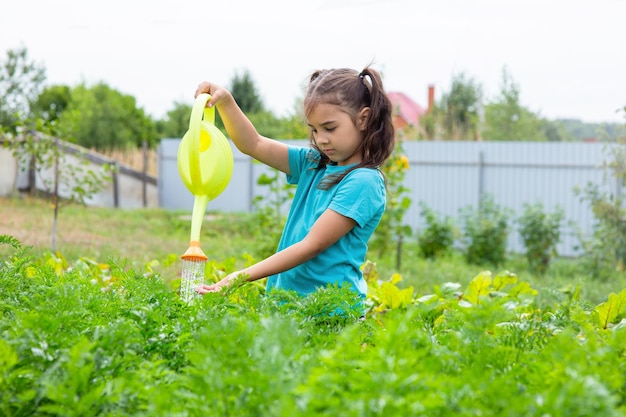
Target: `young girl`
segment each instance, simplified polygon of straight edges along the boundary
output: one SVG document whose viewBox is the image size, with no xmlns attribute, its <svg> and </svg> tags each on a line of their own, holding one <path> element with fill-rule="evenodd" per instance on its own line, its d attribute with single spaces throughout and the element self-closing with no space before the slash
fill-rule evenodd
<svg viewBox="0 0 626 417">
<path fill-rule="evenodd" d="M 395 142 L 391 115 L 392 107 L 389 99 L 384 91 L 380 74 L 368 67 L 359 72 L 351 69 L 336 69 L 316 71 L 311 76 L 304 102 L 304 115 L 310 130 L 310 147 L 296 147 L 261 136 L 238 106 L 230 92 L 212 83 L 203 82 L 198 87 L 195 94 L 208 93 L 212 96 L 207 106 L 216 106 L 230 137 L 239 150 L 253 158 L 285 173 L 290 184 L 298 184 L 278 248 L 277 253 L 253 265 L 230 274 L 215 284 L 198 286 L 197 291 L 202 294 L 219 291 L 242 274 L 249 282 L 268 277 L 267 290 L 278 288 L 294 290 L 304 296 L 328 285 L 348 286 L 364 298 L 368 289 L 360 268 L 367 253 L 367 243 L 382 217 L 386 202 L 385 180 L 379 168 L 392 153 Z"/>
</svg>

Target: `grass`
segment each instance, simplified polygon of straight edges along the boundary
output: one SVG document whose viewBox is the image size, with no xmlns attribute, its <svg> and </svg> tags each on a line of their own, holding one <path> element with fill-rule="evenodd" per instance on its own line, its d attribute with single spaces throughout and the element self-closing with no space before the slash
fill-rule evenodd
<svg viewBox="0 0 626 417">
<path fill-rule="evenodd" d="M 61 208 L 57 229 L 57 249 L 70 263 L 82 257 L 102 262 L 121 262 L 139 271 L 149 263 L 158 265 L 160 273 L 166 281 L 176 277 L 180 272 L 179 256 L 187 249 L 191 222 L 189 211 L 171 211 L 159 209 L 118 209 L 89 207 L 73 204 Z M 579 285 L 582 297 L 594 304 L 604 301 L 609 294 L 626 288 L 625 274 L 616 274 L 615 279 L 603 281 L 595 280 L 580 267 L 577 259 L 555 259 L 544 277 L 530 274 L 524 256 L 511 254 L 506 264 L 498 268 L 488 265 L 468 265 L 458 252 L 433 261 L 417 256 L 417 244 L 409 238 L 402 247 L 400 268 L 396 268 L 396 253 L 389 253 L 382 257 L 376 257 L 377 251 L 372 250 L 368 259 L 376 263 L 381 279 L 386 279 L 396 272 L 404 276 L 400 286 L 414 286 L 416 296 L 431 293 L 433 286 L 448 282 L 457 282 L 465 285 L 481 271 L 490 270 L 495 273 L 504 270 L 511 271 L 540 291 L 540 303 L 549 304 L 568 298 Z M 202 225 L 201 245 L 210 260 L 239 267 L 268 255 L 277 244 L 281 225 L 261 223 L 256 215 L 247 213 L 208 213 Z M 28 197 L 0 198 L 0 234 L 12 235 L 31 249 L 33 255 L 40 256 L 50 251 L 53 211 L 47 201 Z M 11 253 L 12 248 L 0 246 L 0 258 Z"/>
</svg>

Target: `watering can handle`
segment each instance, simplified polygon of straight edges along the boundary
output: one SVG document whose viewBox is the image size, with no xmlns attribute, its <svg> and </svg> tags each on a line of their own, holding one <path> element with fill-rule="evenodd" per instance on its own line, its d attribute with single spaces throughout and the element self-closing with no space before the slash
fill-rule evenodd
<svg viewBox="0 0 626 417">
<path fill-rule="evenodd" d="M 189 125 L 191 130 L 195 132 L 200 130 L 199 124 L 201 120 L 208 122 L 211 124 L 215 124 L 215 107 L 209 107 L 211 108 L 206 107 L 206 103 L 211 99 L 210 95 L 206 93 L 202 93 L 195 98 L 194 104 L 192 108 Z M 204 116 L 202 119 L 201 114 L 204 111 Z"/>
<path fill-rule="evenodd" d="M 190 142 L 189 145 L 189 155 L 190 172 L 200 173 L 200 156 L 201 146 L 200 135 L 202 118 L 201 116 L 204 111 L 204 120 L 214 125 L 215 114 L 215 110 L 213 107 L 209 108 L 206 107 L 206 103 L 210 100 L 211 96 L 205 92 L 196 97 L 192 110 L 189 123 Z M 197 179 L 201 182 L 201 178 Z"/>
</svg>

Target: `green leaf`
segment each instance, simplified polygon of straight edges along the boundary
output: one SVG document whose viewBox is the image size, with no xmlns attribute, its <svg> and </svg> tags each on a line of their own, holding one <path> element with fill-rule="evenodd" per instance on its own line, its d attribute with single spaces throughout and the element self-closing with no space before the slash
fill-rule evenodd
<svg viewBox="0 0 626 417">
<path fill-rule="evenodd" d="M 617 294 L 613 293 L 609 294 L 607 301 L 598 305 L 594 310 L 597 316 L 600 326 L 604 329 L 608 328 L 609 324 L 613 323 L 626 308 L 626 289 Z"/>
<path fill-rule="evenodd" d="M 18 357 L 16 351 L 9 345 L 5 341 L 0 339 L 0 386 L 2 386 L 3 381 L 4 377 L 8 372 L 18 361 Z"/>
<path fill-rule="evenodd" d="M 491 288 L 490 288 L 492 280 L 490 271 L 483 271 L 476 276 L 470 283 L 463 297 L 467 301 L 473 304 L 480 305 L 480 297 L 488 295 L 491 291 Z"/>
<path fill-rule="evenodd" d="M 501 291 L 504 287 L 508 285 L 517 283 L 517 275 L 508 271 L 502 271 L 494 278 L 493 283 L 493 288 L 497 291 Z"/>
</svg>

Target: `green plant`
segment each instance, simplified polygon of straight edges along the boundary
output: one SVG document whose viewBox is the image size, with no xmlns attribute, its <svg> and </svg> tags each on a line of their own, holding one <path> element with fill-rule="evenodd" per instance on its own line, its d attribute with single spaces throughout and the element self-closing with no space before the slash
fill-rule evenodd
<svg viewBox="0 0 626 417">
<path fill-rule="evenodd" d="M 624 366 L 626 289 L 612 293 L 598 305 L 591 304 L 578 293 L 570 299 L 542 307 L 535 303 L 539 291 L 510 272 L 473 274 L 466 283 L 440 282 L 421 295 L 399 287 L 399 276 L 380 282 L 373 262 L 363 267 L 369 283 L 377 288 L 371 309 L 363 319 L 350 309 L 357 300 L 351 290 L 328 287 L 306 298 L 287 291 L 262 292 L 248 282 L 221 294 L 209 294 L 188 305 L 155 273 L 145 275 L 132 269 L 126 260 L 108 262 L 106 275 L 99 262 L 71 261 L 28 255 L 24 246 L 10 235 L 0 235 L 0 246 L 8 246 L 12 253 L 0 262 L 0 415 L 131 416 L 177 415 L 366 416 L 529 416 L 533 415 L 622 417 L 626 411 L 626 376 Z M 223 269 L 218 261 L 211 269 Z"/>
<path fill-rule="evenodd" d="M 492 195 L 486 194 L 481 199 L 477 208 L 470 206 L 461 209 L 460 217 L 463 225 L 463 239 L 465 244 L 464 251 L 465 257 L 468 263 L 477 264 L 487 264 L 497 266 L 501 265 L 505 261 L 507 245 L 510 211 L 498 205 L 493 199 Z"/>
<path fill-rule="evenodd" d="M 13 138 L 8 142 L 14 156 L 20 163 L 22 167 L 28 167 L 30 178 L 31 193 L 35 193 L 37 182 L 42 186 L 44 194 L 50 198 L 53 212 L 53 219 L 51 235 L 51 250 L 56 251 L 56 238 L 59 212 L 63 203 L 77 202 L 82 203 L 105 186 L 107 182 L 111 180 L 111 167 L 105 164 L 101 170 L 94 170 L 92 164 L 78 153 L 78 157 L 73 157 L 62 143 L 58 137 L 55 123 L 44 123 L 41 118 L 34 121 L 26 121 L 19 138 Z M 52 175 L 43 175 L 50 172 Z"/>
<path fill-rule="evenodd" d="M 411 228 L 403 222 L 404 215 L 411 205 L 411 198 L 407 196 L 408 188 L 403 185 L 405 175 L 409 168 L 409 161 L 406 155 L 403 154 L 402 142 L 398 141 L 392 154 L 382 168 L 384 174 L 387 182 L 387 194 L 386 209 L 371 241 L 371 245 L 377 249 L 380 257 L 385 256 L 395 244 L 396 250 L 396 268 L 400 268 L 401 262 L 402 244 L 405 237 L 411 236 L 412 232 Z"/>
<path fill-rule="evenodd" d="M 575 190 L 582 200 L 589 203 L 596 220 L 591 237 L 581 236 L 581 242 L 585 255 L 585 261 L 592 274 L 598 278 L 608 279 L 616 274 L 623 276 L 626 272 L 626 207 L 624 207 L 624 198 L 621 194 L 626 178 L 626 132 L 621 136 L 613 146 L 608 147 L 608 154 L 609 160 L 605 163 L 607 170 L 606 178 L 613 181 L 616 185 L 615 192 L 602 190 L 598 184 L 589 183 L 581 190 Z M 626 117 L 626 106 L 623 113 Z"/>
<path fill-rule="evenodd" d="M 556 247 L 560 240 L 562 222 L 564 218 L 564 212 L 559 206 L 553 213 L 546 213 L 541 203 L 534 204 L 524 204 L 524 210 L 521 216 L 516 220 L 520 227 L 519 232 L 526 250 L 525 254 L 531 270 L 541 275 L 545 274 L 553 256 L 557 256 Z"/>
<path fill-rule="evenodd" d="M 255 234 L 262 239 L 257 244 L 259 256 L 264 258 L 274 253 L 277 247 L 285 221 L 284 211 L 289 206 L 294 194 L 294 185 L 288 184 L 285 179 L 284 174 L 275 169 L 271 169 L 270 174 L 261 174 L 257 180 L 257 185 L 268 188 L 268 192 L 263 195 L 258 195 L 254 197 L 253 204 L 255 208 L 256 227 L 260 233 Z"/>
<path fill-rule="evenodd" d="M 449 217 L 441 218 L 429 207 L 424 202 L 420 202 L 421 209 L 420 213 L 425 222 L 424 228 L 418 232 L 417 238 L 419 251 L 422 256 L 429 259 L 435 258 L 448 252 L 451 248 L 455 239 L 455 228 L 453 220 Z"/>
</svg>

